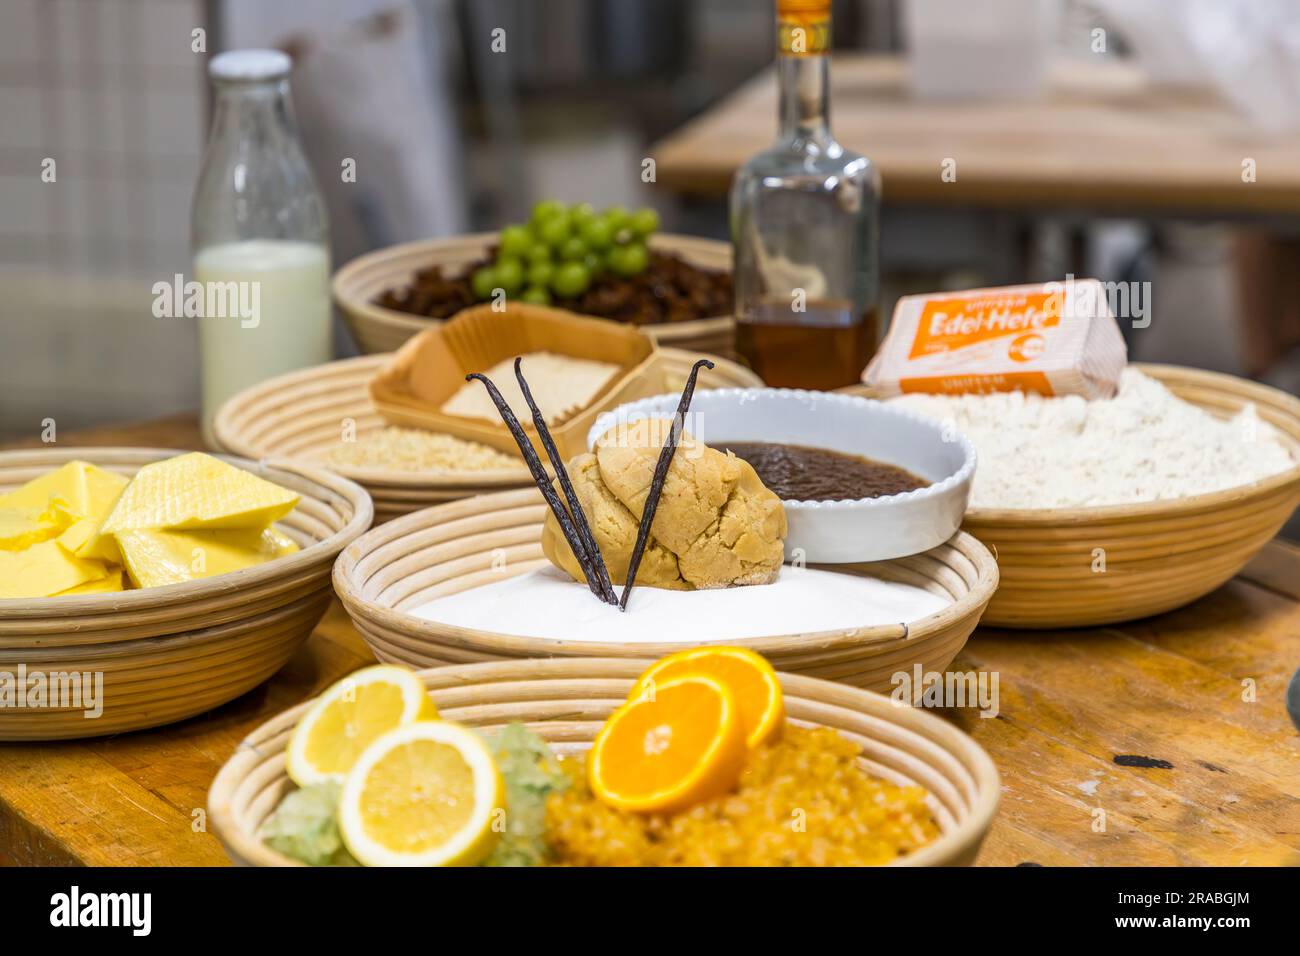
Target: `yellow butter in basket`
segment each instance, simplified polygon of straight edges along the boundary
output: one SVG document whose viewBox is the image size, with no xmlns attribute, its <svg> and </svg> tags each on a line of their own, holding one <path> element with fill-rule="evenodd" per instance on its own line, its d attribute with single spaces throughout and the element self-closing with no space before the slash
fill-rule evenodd
<svg viewBox="0 0 1300 956">
<path fill-rule="evenodd" d="M 77 557 L 104 561 L 111 564 L 121 564 L 121 556 L 115 538 L 111 535 L 99 534 L 99 528 L 107 517 L 107 513 L 94 517 L 89 517 L 78 520 L 59 535 L 58 540 L 61 546 Z"/>
<path fill-rule="evenodd" d="M 299 496 L 293 492 L 205 454 L 195 452 L 146 465 L 139 470 L 100 529 L 101 535 L 144 529 L 209 529 L 264 528 L 285 515 L 298 503 Z"/>
<path fill-rule="evenodd" d="M 47 511 L 43 514 L 14 508 L 0 508 L 0 550 L 20 551 L 32 545 L 58 536 L 66 525 L 61 511 Z"/>
<path fill-rule="evenodd" d="M 199 579 L 251 567 L 299 550 L 298 545 L 276 528 L 263 529 L 171 530 L 143 529 L 118 532 L 116 536 L 126 570 L 133 584 L 139 588 L 155 587 Z"/>
<path fill-rule="evenodd" d="M 52 596 L 106 577 L 109 569 L 102 562 L 79 559 L 65 551 L 55 539 L 35 543 L 21 551 L 0 550 L 0 599 L 40 597 Z"/>
<path fill-rule="evenodd" d="M 19 550 L 53 537 L 59 537 L 65 549 L 74 554 L 110 511 L 127 483 L 127 478 L 77 459 L 29 482 L 12 492 L 0 496 L 0 549 Z M 87 554 L 77 557 L 113 559 L 113 554 Z"/>
<path fill-rule="evenodd" d="M 1099 280 L 1069 280 L 1065 282 L 992 288 L 904 297 L 897 302 L 888 335 L 862 377 L 882 398 L 913 392 L 952 394 L 1015 391 L 1035 392 L 1047 396 L 1075 394 L 1091 399 L 1113 397 L 1127 359 L 1125 344 Z"/>
<path fill-rule="evenodd" d="M 57 505 L 75 518 L 90 517 L 107 513 L 128 483 L 125 477 L 80 460 L 74 460 L 47 474 L 28 482 L 13 492 L 0 496 L 0 509 L 18 509 L 40 514 L 49 510 L 52 505 Z"/>
<path fill-rule="evenodd" d="M 112 508 L 128 479 L 77 459 L 33 480 L 0 497 L 0 599 L 41 597 L 121 589 L 121 577 L 103 561 L 75 553 L 83 535 L 90 535 Z M 74 528 L 79 532 L 68 540 Z"/>
<path fill-rule="evenodd" d="M 111 569 L 106 577 L 80 585 L 58 593 L 58 597 L 120 592 L 128 589 L 128 583 L 125 573 L 117 569 Z"/>
<path fill-rule="evenodd" d="M 254 566 L 298 550 L 298 544 L 270 524 L 288 513 L 298 502 L 297 494 L 202 453 L 191 453 L 145 466 L 130 480 L 82 461 L 73 461 L 0 497 L 0 599 L 99 594 L 189 581 Z"/>
</svg>

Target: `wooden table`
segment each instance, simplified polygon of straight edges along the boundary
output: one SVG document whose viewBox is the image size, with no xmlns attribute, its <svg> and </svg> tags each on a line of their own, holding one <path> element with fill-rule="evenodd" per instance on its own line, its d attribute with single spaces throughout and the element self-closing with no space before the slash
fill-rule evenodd
<svg viewBox="0 0 1300 956">
<path fill-rule="evenodd" d="M 978 630 L 954 666 L 995 671 L 999 675 L 1000 713 L 987 720 L 968 710 L 947 715 L 986 747 L 1003 774 L 1003 804 L 979 861 L 989 865 L 1257 864 L 1300 862 L 1300 736 L 1285 715 L 1283 696 L 1287 680 L 1300 661 L 1300 548 L 1276 540 L 1237 578 L 1204 600 L 1175 613 L 1122 626 L 1056 633 Z M 258 724 L 373 659 L 336 602 L 298 654 L 266 685 L 213 712 L 167 728 L 97 740 L 36 745 L 0 744 L 0 862 L 9 864 L 220 865 L 227 860 L 203 819 L 208 784 L 244 735 Z M 200 447 L 195 422 L 185 417 L 65 437 L 60 444 Z M 1243 681 L 1254 681 L 1255 702 L 1243 700 Z"/>
<path fill-rule="evenodd" d="M 906 90 L 906 64 L 897 57 L 843 57 L 832 60 L 831 125 L 841 143 L 872 158 L 881 169 L 886 203 L 943 204 L 945 208 L 993 206 L 1016 209 L 1082 207 L 1132 215 L 1135 209 L 1216 215 L 1242 214 L 1280 216 L 1300 212 L 1300 134 L 1267 137 L 1209 94 L 1154 90 L 1133 68 L 1114 61 L 1064 60 L 1054 66 L 1049 94 L 1037 101 L 929 101 L 913 99 Z M 718 197 L 726 192 L 735 169 L 774 140 L 777 114 L 774 72 L 770 68 L 709 110 L 651 147 L 659 183 L 677 192 Z M 1256 160 L 1257 182 L 1242 182 L 1242 163 L 1247 157 Z M 943 182 L 940 165 L 947 157 L 956 161 L 956 181 Z"/>
</svg>

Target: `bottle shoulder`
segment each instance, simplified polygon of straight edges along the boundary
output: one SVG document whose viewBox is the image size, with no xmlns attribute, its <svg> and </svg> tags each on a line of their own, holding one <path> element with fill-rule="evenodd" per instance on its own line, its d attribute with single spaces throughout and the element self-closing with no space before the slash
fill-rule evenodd
<svg viewBox="0 0 1300 956">
<path fill-rule="evenodd" d="M 736 183 L 751 183 L 759 187 L 781 187 L 783 178 L 796 180 L 810 178 L 832 182 L 840 186 L 857 185 L 867 191 L 879 191 L 879 173 L 875 164 L 866 156 L 844 148 L 834 141 L 813 145 L 797 141 L 780 141 L 753 156 L 736 171 Z"/>
<path fill-rule="evenodd" d="M 328 219 L 324 200 L 310 166 L 296 141 L 267 146 L 262 143 L 214 143 L 206 150 L 191 201 L 192 243 L 196 249 L 215 241 L 231 241 L 249 239 L 273 239 L 324 242 L 328 240 Z"/>
</svg>

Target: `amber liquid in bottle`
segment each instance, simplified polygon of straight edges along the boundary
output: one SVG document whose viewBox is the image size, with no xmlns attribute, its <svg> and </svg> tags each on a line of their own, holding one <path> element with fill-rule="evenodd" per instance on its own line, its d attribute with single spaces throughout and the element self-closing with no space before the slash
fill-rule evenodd
<svg viewBox="0 0 1300 956">
<path fill-rule="evenodd" d="M 771 302 L 757 305 L 751 320 L 739 323 L 737 329 L 737 348 L 757 374 L 770 386 L 830 390 L 858 382 L 877 345 L 879 338 L 878 314 L 874 307 L 856 316 L 850 312 L 848 303 L 813 302 L 800 314 L 783 303 Z"/>
</svg>

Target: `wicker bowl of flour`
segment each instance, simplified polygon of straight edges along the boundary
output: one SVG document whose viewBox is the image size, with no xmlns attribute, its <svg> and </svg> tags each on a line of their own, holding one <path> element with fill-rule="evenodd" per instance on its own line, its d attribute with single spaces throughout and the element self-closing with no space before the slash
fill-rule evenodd
<svg viewBox="0 0 1300 956">
<path fill-rule="evenodd" d="M 1180 399 L 1240 428 L 1240 456 L 1230 453 L 1231 444 L 1214 445 L 1210 428 L 1178 428 L 1179 440 L 1165 448 L 1158 434 L 1138 448 L 1141 426 L 1112 437 L 1105 470 L 1077 473 L 1073 489 L 1034 487 L 1044 479 L 1033 467 L 1016 468 L 1015 479 L 1028 507 L 982 507 L 977 493 L 961 527 L 988 545 L 998 560 L 1002 580 L 981 622 L 988 627 L 1041 628 L 1092 626 L 1131 620 L 1175 609 L 1204 596 L 1232 578 L 1279 530 L 1300 503 L 1300 400 L 1281 391 L 1223 374 L 1165 365 L 1134 365 Z M 1084 506 L 1033 506 L 1044 495 L 1087 497 L 1124 473 L 1149 476 L 1151 502 Z M 1153 403 L 1125 414 L 1159 418 L 1164 412 Z M 1181 495 L 1201 479 L 1220 490 Z M 1071 453 L 1068 445 L 1053 451 L 1049 444 L 1034 453 Z M 1249 414 L 1238 418 L 1251 405 L 1263 427 L 1255 427 Z M 981 469 L 989 455 L 981 448 Z M 1106 441 L 1104 430 L 1094 440 Z"/>
</svg>

